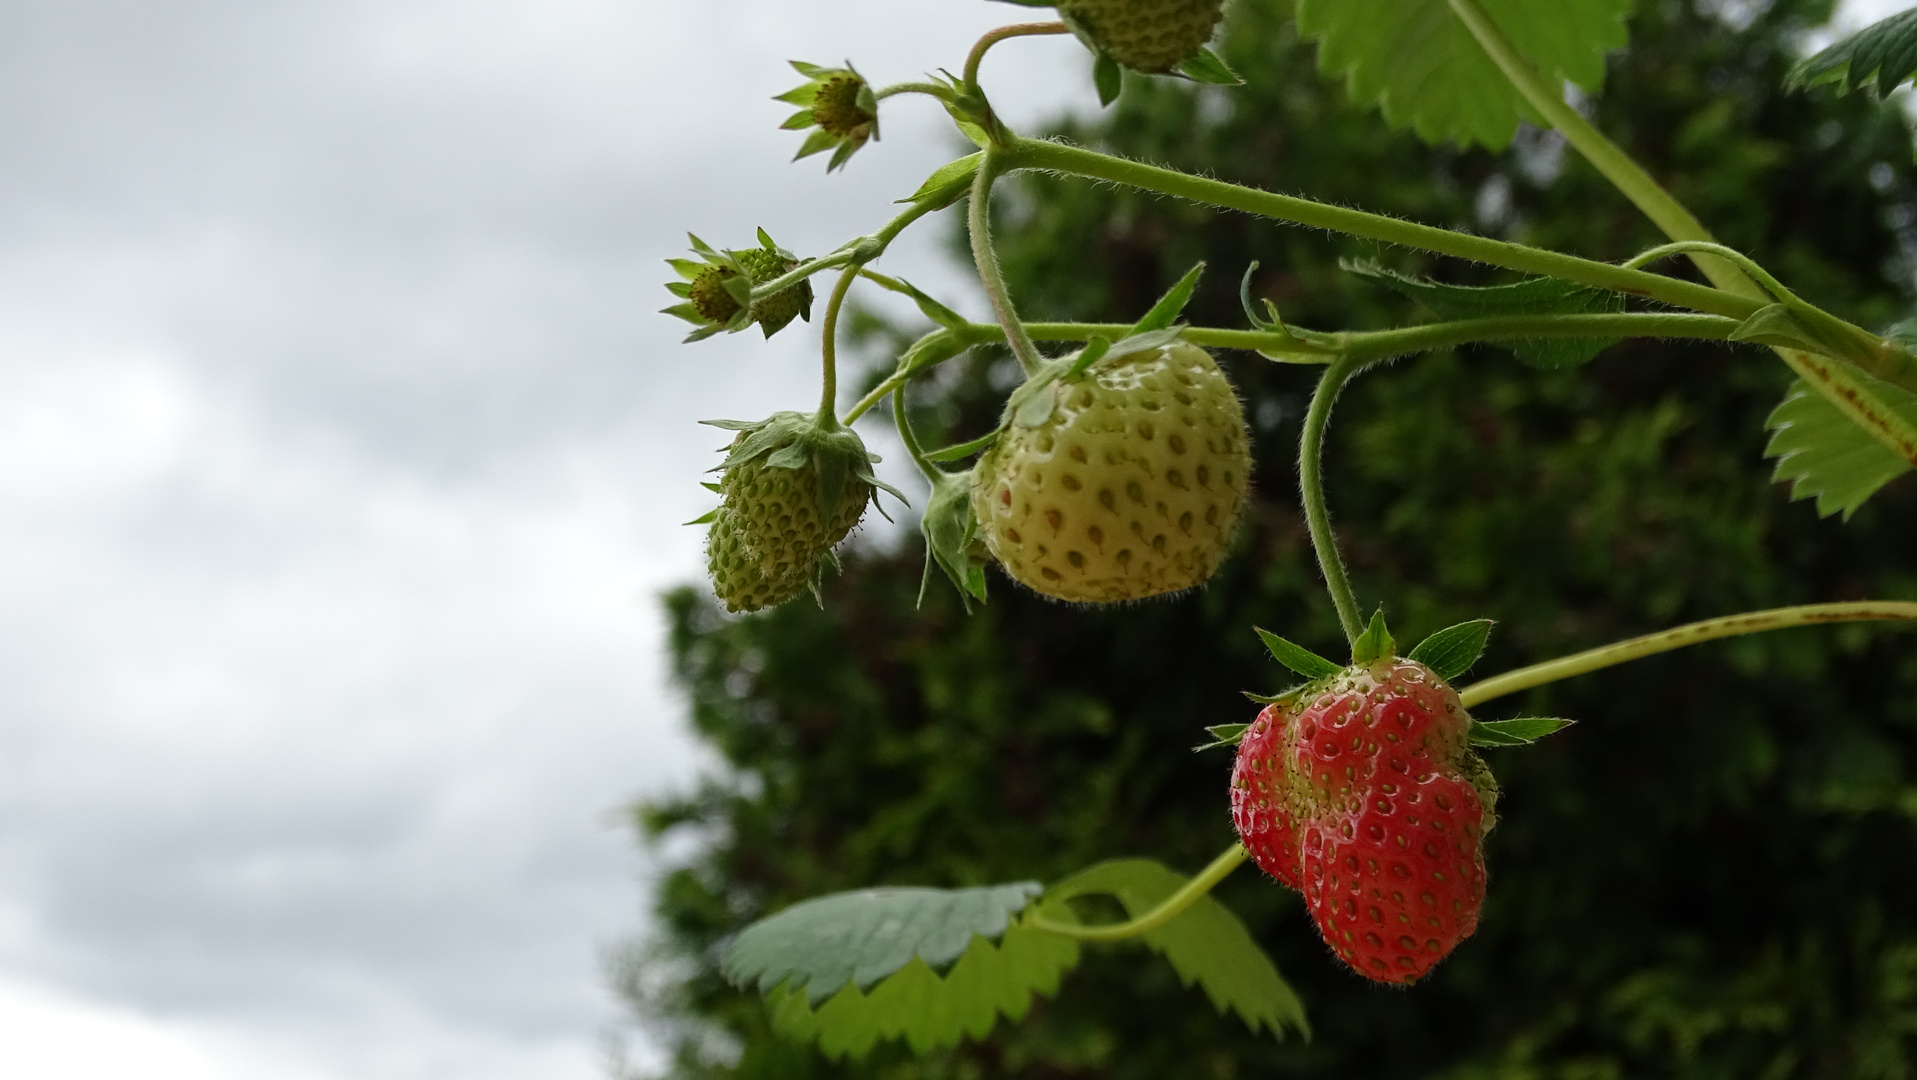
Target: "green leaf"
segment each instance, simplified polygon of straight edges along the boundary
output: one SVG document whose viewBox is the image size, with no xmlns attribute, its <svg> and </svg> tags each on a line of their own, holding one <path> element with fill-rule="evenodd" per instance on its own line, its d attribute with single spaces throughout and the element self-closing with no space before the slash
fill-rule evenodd
<svg viewBox="0 0 1917 1080">
<path fill-rule="evenodd" d="M 1394 656 L 1396 643 L 1386 627 L 1382 606 L 1375 613 L 1367 628 L 1353 644 L 1353 665 L 1366 666 L 1377 660 Z"/>
<path fill-rule="evenodd" d="M 1297 21 L 1302 34 L 1318 43 L 1320 70 L 1343 78 L 1354 100 L 1379 107 L 1389 125 L 1412 128 L 1426 142 L 1480 143 L 1494 150 L 1509 144 L 1520 119 L 1539 120 L 1444 0 L 1298 0 Z M 1626 20 L 1632 0 L 1481 0 L 1484 10 L 1523 55 L 1554 85 L 1567 79 L 1588 91 L 1596 91 L 1604 80 L 1606 54 L 1627 44 Z"/>
<path fill-rule="evenodd" d="M 929 203 L 933 210 L 943 209 L 955 202 L 969 191 L 984 155 L 981 151 L 948 163 L 938 169 L 908 198 L 898 201 L 902 203 Z"/>
<path fill-rule="evenodd" d="M 1308 679 L 1314 680 L 1328 677 L 1344 670 L 1341 666 L 1285 639 L 1260 628 L 1253 628 L 1274 658 L 1285 667 Z"/>
<path fill-rule="evenodd" d="M 1127 337 L 1133 337 L 1169 328 L 1176 322 L 1191 298 L 1206 266 L 1202 261 L 1195 265 L 1170 289 L 1157 302 L 1133 327 Z"/>
<path fill-rule="evenodd" d="M 1225 724 L 1205 727 L 1206 732 L 1213 737 L 1213 741 L 1193 747 L 1194 752 L 1221 747 L 1237 746 L 1241 741 L 1245 731 L 1252 725 L 1249 724 Z"/>
<path fill-rule="evenodd" d="M 1821 84 L 1834 84 L 1840 93 L 1867 87 L 1881 97 L 1917 73 L 1917 10 L 1908 10 L 1885 19 L 1795 65 L 1786 81 L 1787 87 L 1794 89 Z"/>
<path fill-rule="evenodd" d="M 995 939 L 1004 934 L 1011 916 L 1023 910 L 1042 887 L 1033 882 L 958 890 L 923 888 L 880 888 L 835 894 L 802 902 L 747 927 L 727 945 L 721 959 L 721 972 L 735 985 L 769 991 L 783 984 L 817 1003 L 849 982 L 862 989 L 903 968 L 916 957 L 936 967 L 959 958 L 976 934 Z"/>
<path fill-rule="evenodd" d="M 1123 70 L 1114 58 L 1100 52 L 1096 57 L 1093 70 L 1095 86 L 1102 106 L 1108 106 L 1118 98 L 1122 90 L 1123 78 Z"/>
<path fill-rule="evenodd" d="M 1198 82 L 1226 86 L 1241 86 L 1244 81 L 1223 59 L 1207 48 L 1201 48 L 1196 55 L 1180 63 L 1177 69 L 1179 74 Z"/>
<path fill-rule="evenodd" d="M 1375 263 L 1347 260 L 1341 262 L 1342 268 L 1405 295 L 1445 319 L 1472 319 L 1512 315 L 1613 313 L 1624 310 L 1623 295 L 1550 278 L 1530 278 L 1508 285 L 1481 287 L 1456 286 L 1398 274 Z M 1491 343 L 1510 350 L 1526 363 L 1549 371 L 1581 365 L 1618 341 L 1614 338 L 1572 338 L 1505 341 Z"/>
<path fill-rule="evenodd" d="M 1482 746 L 1500 746 L 1527 745 L 1572 726 L 1576 721 L 1559 718 L 1526 717 L 1495 721 L 1473 721 L 1469 737 L 1471 744 Z"/>
<path fill-rule="evenodd" d="M 1009 925 L 997 944 L 975 935 L 950 970 L 940 977 L 922 958 L 915 958 L 867 992 L 849 983 L 815 1010 L 808 995 L 780 984 L 767 998 L 774 1028 L 790 1038 L 817 1042 L 822 1052 L 832 1059 L 863 1058 L 882 1039 L 903 1038 L 919 1056 L 956 1046 L 963 1038 L 985 1039 L 1001 1016 L 1017 1022 L 1029 1011 L 1033 995 L 1055 995 L 1063 975 L 1077 965 L 1080 948 L 1068 938 Z"/>
<path fill-rule="evenodd" d="M 970 500 L 972 470 L 953 473 L 936 472 L 930 479 L 932 488 L 920 525 L 927 547 L 928 557 L 919 597 L 921 605 L 930 582 L 932 565 L 936 563 L 959 592 L 965 610 L 969 615 L 973 599 L 983 603 L 987 598 L 984 560 L 975 550 L 978 525 Z"/>
<path fill-rule="evenodd" d="M 1423 664 L 1448 682 L 1453 681 L 1470 670 L 1482 654 L 1494 623 L 1488 619 L 1478 619 L 1459 624 L 1437 631 L 1423 640 L 1408 654 L 1407 659 Z"/>
<path fill-rule="evenodd" d="M 1144 935 L 1140 940 L 1169 961 L 1185 986 L 1200 985 L 1220 1014 L 1233 1010 L 1255 1032 L 1262 1027 L 1281 1039 L 1288 1027 L 1309 1038 L 1309 1028 L 1302 1003 L 1237 917 L 1215 898 L 1205 895 L 1165 925 Z M 1051 888 L 1045 895 L 1044 911 L 1047 918 L 1076 920 L 1062 901 L 1081 896 L 1099 894 L 1115 896 L 1132 919 L 1147 913 L 1184 886 L 1190 878 L 1149 859 L 1125 859 L 1098 864 Z"/>
<path fill-rule="evenodd" d="M 1821 342 L 1783 303 L 1775 303 L 1760 309 L 1743 322 L 1729 336 L 1727 340 L 1758 343 L 1777 347 L 1818 352 L 1830 352 L 1832 347 Z"/>
<path fill-rule="evenodd" d="M 1773 482 L 1792 482 L 1792 499 L 1815 498 L 1818 515 L 1826 517 L 1841 513 L 1846 520 L 1881 487 L 1912 469 L 1912 464 L 1849 419 L 1837 407 L 1800 380 L 1794 383 L 1766 423 L 1772 435 L 1764 454 L 1776 460 Z M 1908 414 L 1917 423 L 1917 409 Z"/>
<path fill-rule="evenodd" d="M 1076 379 L 1111 350 L 1112 342 L 1105 337 L 1095 335 L 1087 343 L 1074 360 L 1072 365 L 1062 378 L 1068 381 Z"/>
</svg>

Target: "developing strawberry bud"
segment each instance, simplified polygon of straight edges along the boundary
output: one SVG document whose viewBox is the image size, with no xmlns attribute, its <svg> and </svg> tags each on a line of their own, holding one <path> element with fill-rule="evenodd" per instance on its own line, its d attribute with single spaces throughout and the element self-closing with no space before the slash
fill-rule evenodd
<svg viewBox="0 0 1917 1080">
<path fill-rule="evenodd" d="M 761 247 L 728 251 L 716 251 L 696 236 L 689 236 L 694 252 L 702 258 L 667 260 L 683 278 L 666 287 L 684 302 L 662 310 L 696 325 L 686 341 L 697 341 L 723 331 L 734 333 L 757 322 L 767 338 L 797 317 L 808 320 L 813 294 L 809 281 L 801 281 L 753 303 L 751 288 L 773 280 L 801 265 L 795 255 L 778 247 L 762 228 L 758 233 Z"/>
<path fill-rule="evenodd" d="M 802 107 L 781 126 L 788 130 L 814 129 L 795 157 L 795 161 L 830 149 L 834 152 L 828 164 L 828 172 L 838 169 L 869 140 L 878 140 L 877 99 L 868 83 L 848 63 L 845 68 L 833 69 L 791 60 L 791 65 L 808 79 L 806 83 L 773 99 Z"/>
<path fill-rule="evenodd" d="M 1222 15 L 1225 0 L 1064 0 L 1056 5 L 1063 19 L 1086 44 L 1128 69 L 1157 75 L 1174 71 L 1181 64 L 1196 57 L 1211 38 Z"/>
</svg>

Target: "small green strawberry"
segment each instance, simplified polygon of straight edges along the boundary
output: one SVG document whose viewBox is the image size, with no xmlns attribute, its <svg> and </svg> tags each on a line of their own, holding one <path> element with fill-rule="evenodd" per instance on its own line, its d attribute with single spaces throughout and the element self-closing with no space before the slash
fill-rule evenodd
<svg viewBox="0 0 1917 1080">
<path fill-rule="evenodd" d="M 981 538 L 1009 575 L 1044 595 L 1075 602 L 1116 602 L 1187 589 L 1207 581 L 1223 558 L 1247 492 L 1251 461 L 1242 410 L 1234 389 L 1205 350 L 1177 340 L 1175 329 L 1130 338 L 1096 358 L 1089 351 L 1053 362 L 1012 396 L 999 437 L 975 467 L 971 498 Z"/>
<path fill-rule="evenodd" d="M 1094 50 L 1137 72 L 1160 74 L 1171 72 L 1184 62 L 1196 58 L 1211 38 L 1222 16 L 1225 0 L 1062 0 L 1056 5 L 1062 17 Z"/>
<path fill-rule="evenodd" d="M 781 126 L 789 131 L 815 128 L 795 157 L 794 161 L 831 149 L 835 152 L 828 163 L 828 172 L 838 169 L 869 140 L 878 141 L 878 103 L 873 90 L 863 77 L 847 63 L 844 68 L 828 68 L 792 60 L 790 64 L 808 80 L 800 86 L 773 99 L 802 107 Z"/>
<path fill-rule="evenodd" d="M 707 421 L 712 425 L 738 432 L 720 468 L 722 505 L 696 523 L 710 523 L 706 558 L 716 592 L 730 611 L 755 611 L 785 602 L 810 589 L 816 594 L 825 564 L 833 560 L 832 549 L 850 533 L 880 489 L 904 499 L 872 474 L 871 465 L 878 457 L 868 453 L 857 434 L 833 421 L 797 412 L 780 412 L 761 422 Z"/>
<path fill-rule="evenodd" d="M 668 283 L 668 289 L 683 301 L 662 311 L 693 323 L 696 328 L 685 340 L 690 343 L 723 332 L 736 332 L 756 323 L 768 338 L 797 317 L 809 320 L 813 295 L 810 281 L 802 281 L 753 302 L 751 288 L 775 279 L 799 266 L 801 261 L 790 252 L 778 247 L 763 229 L 758 230 L 759 247 L 726 251 L 716 251 L 695 235 L 689 235 L 693 251 L 702 258 L 667 260 L 683 279 Z"/>
</svg>

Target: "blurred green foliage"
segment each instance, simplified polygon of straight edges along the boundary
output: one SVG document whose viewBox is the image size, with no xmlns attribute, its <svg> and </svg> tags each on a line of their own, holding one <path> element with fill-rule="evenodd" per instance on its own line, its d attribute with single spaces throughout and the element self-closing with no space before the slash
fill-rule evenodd
<svg viewBox="0 0 1917 1080">
<path fill-rule="evenodd" d="M 1789 1078 L 1909 1078 L 1917 1069 L 1917 637 L 1865 626 L 1789 631 L 1671 654 L 1492 703 L 1480 716 L 1570 715 L 1581 725 L 1534 748 L 1486 751 L 1506 793 L 1488 847 L 1491 886 L 1479 933 L 1414 991 L 1380 989 L 1339 968 L 1292 894 L 1247 868 L 1219 888 L 1306 1000 L 1314 1041 L 1254 1038 L 1142 949 L 1101 948 L 1022 1024 L 925 1062 L 890 1046 L 862 1065 L 836 1065 L 769 1032 L 761 1003 L 717 978 L 714 944 L 751 921 L 809 895 L 877 884 L 967 885 L 1061 877 L 1097 859 L 1141 854 L 1194 870 L 1229 843 L 1228 752 L 1190 753 L 1205 725 L 1248 720 L 1244 691 L 1286 682 L 1250 630 L 1255 623 L 1332 653 L 1341 638 L 1312 561 L 1294 489 L 1297 423 L 1316 373 L 1237 354 L 1225 359 L 1255 418 L 1259 486 L 1235 555 L 1209 588 L 1174 600 L 1099 611 L 1046 603 L 995 575 L 991 603 L 969 619 L 941 583 L 918 610 L 919 552 L 855 549 L 820 609 L 804 601 L 749 619 L 722 618 L 703 586 L 668 596 L 672 654 L 697 730 L 721 763 L 696 792 L 637 807 L 635 822 L 670 862 L 652 898 L 658 931 L 624 957 L 618 981 L 688 1078 L 943 1077 Z M 1634 342 L 1571 372 L 1538 372 L 1491 348 L 1411 359 L 1368 375 L 1345 394 L 1329 440 L 1328 489 L 1362 604 L 1384 602 L 1403 641 L 1468 617 L 1499 619 L 1481 675 L 1695 618 L 1797 602 L 1916 596 L 1917 483 L 1898 481 L 1843 526 L 1768 484 L 1761 423 L 1790 380 L 1767 351 Z M 1732 244 L 1753 254 L 1812 301 L 1874 327 L 1906 313 L 1917 255 L 1911 137 L 1897 107 L 1778 89 L 1804 31 L 1829 16 L 1829 0 L 1644 0 L 1593 115 Z M 1425 148 L 1350 105 L 1295 41 L 1283 0 L 1240 0 L 1222 51 L 1250 84 L 1234 91 L 1136 79 L 1113 111 L 1064 125 L 1072 139 L 1223 178 L 1615 260 L 1661 239 L 1591 170 L 1536 131 L 1503 156 Z M 1006 187 L 997 231 L 1025 316 L 1130 321 L 1197 258 L 1214 268 L 1187 314 L 1201 324 L 1240 326 L 1236 275 L 1259 259 L 1256 287 L 1298 325 L 1381 328 L 1420 318 L 1403 300 L 1337 270 L 1346 255 L 1470 284 L 1500 280 L 1485 270 L 1073 180 L 1022 176 Z M 1013 377 L 1004 356 L 983 351 L 944 370 L 919 419 L 929 439 L 985 431 Z"/>
</svg>

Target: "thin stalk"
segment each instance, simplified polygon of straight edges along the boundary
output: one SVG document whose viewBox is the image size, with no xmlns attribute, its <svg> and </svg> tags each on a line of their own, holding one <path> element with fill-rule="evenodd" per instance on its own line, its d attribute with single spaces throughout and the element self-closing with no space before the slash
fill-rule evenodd
<svg viewBox="0 0 1917 1080">
<path fill-rule="evenodd" d="M 1537 248 L 1467 234 L 1190 175 L 1056 142 L 1016 139 L 1005 153 L 1003 168 L 1048 170 L 1103 180 L 1277 219 L 1644 297 L 1706 313 L 1746 320 L 1768 301 L 1680 280 Z"/>
<path fill-rule="evenodd" d="M 976 175 L 968 209 L 968 226 L 972 251 L 980 278 L 1015 356 L 1028 377 L 1035 374 L 1044 362 L 1029 334 L 1018 320 L 990 235 L 989 206 L 992 185 L 1004 168 L 1000 152 L 988 149 Z"/>
<path fill-rule="evenodd" d="M 926 458 L 920 442 L 911 427 L 906 412 L 905 388 L 902 383 L 892 393 L 892 407 L 896 427 L 909 456 L 914 463 L 929 480 L 942 475 L 942 471 L 935 468 Z"/>
<path fill-rule="evenodd" d="M 1342 356 L 1326 370 L 1309 406 L 1301 440 L 1299 470 L 1302 499 L 1312 541 L 1342 628 L 1353 646 L 1365 628 L 1339 552 L 1328 514 L 1322 480 L 1323 439 L 1336 398 L 1346 383 L 1367 361 L 1351 356 Z"/>
<path fill-rule="evenodd" d="M 1519 93 L 1601 173 L 1673 240 L 1716 242 L 1707 228 L 1686 208 L 1657 183 L 1636 161 L 1599 131 L 1565 101 L 1561 86 L 1552 86 L 1515 48 L 1475 0 L 1449 0 L 1450 6 Z M 1732 263 L 1702 252 L 1691 254 L 1694 261 L 1707 278 L 1720 289 L 1746 297 L 1763 298 L 1763 291 Z"/>
<path fill-rule="evenodd" d="M 1468 708 L 1495 698 L 1644 657 L 1711 640 L 1797 626 L 1863 621 L 1917 621 L 1917 602 L 1862 601 L 1798 606 L 1754 612 L 1699 622 L 1623 641 L 1506 673 L 1471 685 L 1459 692 L 1463 704 Z"/>
<path fill-rule="evenodd" d="M 1656 313 L 1623 313 L 1588 315 L 1509 316 L 1455 321 L 1376 332 L 1347 332 L 1327 337 L 1336 351 L 1372 361 L 1488 341 L 1594 337 L 1640 337 L 1723 341 L 1740 325 L 1739 320 L 1707 315 Z M 1285 348 L 1295 340 L 1284 333 L 1188 326 L 1183 339 L 1201 347 L 1277 351 Z M 1129 324 L 1035 322 L 1023 324 L 1035 342 L 1086 342 L 1097 335 L 1116 341 L 1132 329 Z M 1004 332 L 998 325 L 976 323 L 932 332 L 954 336 L 957 346 L 951 355 L 973 345 L 1005 341 Z M 848 424 L 883 400 L 903 380 L 923 369 L 897 372 L 878 385 L 842 419 Z M 1296 354 L 1279 362 L 1303 365 L 1327 365 L 1336 357 L 1318 354 Z M 897 282 L 865 269 L 861 275 L 889 288 Z"/>
<path fill-rule="evenodd" d="M 924 82 L 905 82 L 891 85 L 874 91 L 875 100 L 883 100 L 895 95 L 906 93 L 915 93 L 928 95 L 944 100 L 950 96 L 949 88 L 936 83 Z"/>
<path fill-rule="evenodd" d="M 976 87 L 979 69 L 985 55 L 995 44 L 1013 37 L 1026 36 L 1066 34 L 1071 30 L 1061 21 L 1051 21 L 1007 25 L 988 32 L 976 43 L 968 56 L 963 71 L 963 81 L 966 86 Z"/>
<path fill-rule="evenodd" d="M 818 420 L 821 426 L 829 428 L 838 425 L 836 409 L 836 337 L 838 317 L 849 288 L 859 275 L 859 266 L 855 264 L 846 267 L 841 273 L 828 300 L 822 322 L 822 389 Z"/>
<path fill-rule="evenodd" d="M 752 289 L 752 300 L 757 301 L 782 291 L 823 270 L 845 266 L 850 263 L 863 264 L 879 257 L 899 234 L 920 218 L 935 209 L 927 203 L 913 203 L 875 233 L 847 243 L 832 253 L 806 261 L 789 271 Z"/>
<path fill-rule="evenodd" d="M 1054 922 L 1035 913 L 1023 920 L 1022 925 L 1028 928 L 1086 941 L 1109 942 L 1124 940 L 1145 935 L 1169 923 L 1206 895 L 1249 856 L 1243 845 L 1235 843 L 1180 889 L 1146 914 L 1122 923 L 1089 926 Z"/>
</svg>

